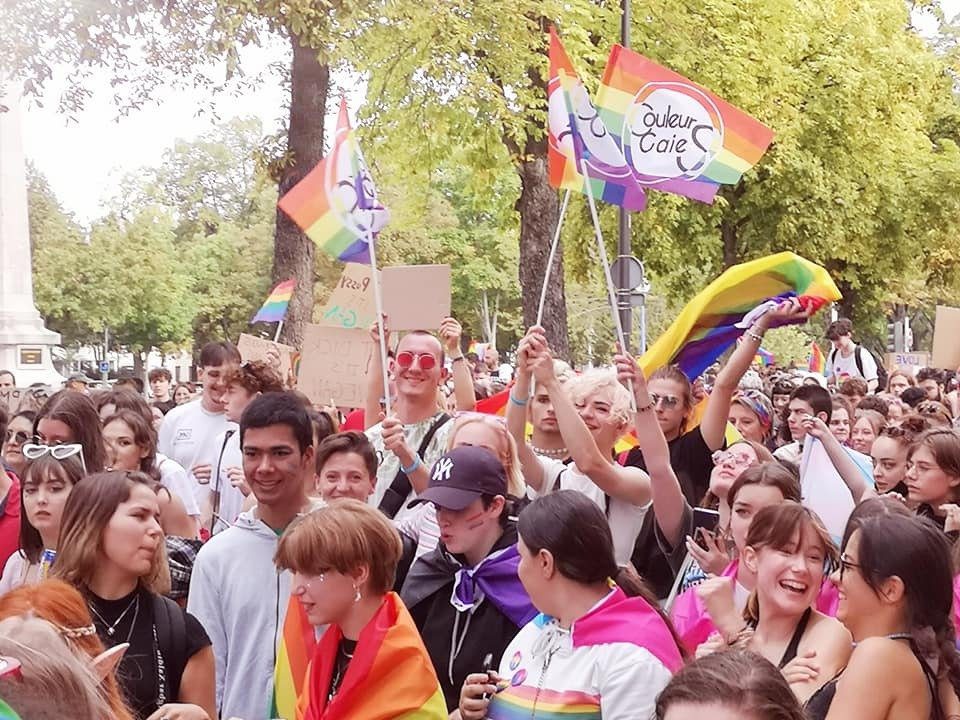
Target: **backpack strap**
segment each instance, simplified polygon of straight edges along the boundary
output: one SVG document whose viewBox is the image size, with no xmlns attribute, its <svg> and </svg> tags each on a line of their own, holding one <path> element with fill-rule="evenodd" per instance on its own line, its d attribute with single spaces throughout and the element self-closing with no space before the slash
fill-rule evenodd
<svg viewBox="0 0 960 720">
<path fill-rule="evenodd" d="M 400 468 L 382 499 L 378 508 L 388 517 L 392 519 L 402 507 L 412 489 L 411 482 L 405 473 Z M 441 413 L 433 422 L 423 439 L 416 453 L 422 458 L 438 430 L 452 417 L 446 413 Z"/>
<path fill-rule="evenodd" d="M 861 352 L 863 349 L 862 345 L 857 344 L 855 347 L 855 363 L 861 378 L 865 377 L 864 372 L 863 360 L 862 357 Z"/>
<path fill-rule="evenodd" d="M 171 703 L 179 700 L 181 678 L 188 660 L 186 656 L 187 646 L 185 613 L 175 602 L 163 595 L 153 594 L 154 625 L 157 635 L 158 648 L 165 665 L 163 676 L 166 682 L 166 701 Z"/>
</svg>

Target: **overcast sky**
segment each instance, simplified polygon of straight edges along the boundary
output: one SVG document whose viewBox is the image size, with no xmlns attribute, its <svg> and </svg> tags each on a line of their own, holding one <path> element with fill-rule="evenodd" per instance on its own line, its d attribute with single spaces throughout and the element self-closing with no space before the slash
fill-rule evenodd
<svg viewBox="0 0 960 720">
<path fill-rule="evenodd" d="M 48 99 L 43 109 L 26 107 L 23 122 L 24 144 L 27 157 L 44 173 L 64 207 L 85 225 L 103 213 L 103 200 L 116 195 L 120 179 L 126 172 L 159 163 L 164 151 L 180 138 L 193 138 L 211 129 L 213 120 L 205 116 L 197 116 L 197 107 L 205 99 L 197 94 L 181 90 L 162 93 L 155 103 L 118 121 L 105 76 L 100 91 L 95 91 L 84 112 L 78 115 L 76 123 L 67 124 L 63 115 L 57 114 L 55 98 Z M 242 97 L 220 97 L 217 102 L 217 110 L 222 120 L 241 115 L 256 115 L 263 121 L 266 133 L 275 129 L 277 118 L 285 115 L 286 94 L 279 85 L 268 85 Z M 285 58 L 286 46 L 278 43 L 269 48 L 248 50 L 243 55 L 243 64 L 253 72 L 258 72 L 269 63 Z M 960 11 L 960 0 L 941 0 L 948 17 Z M 918 25 L 933 28 L 918 19 Z"/>
</svg>

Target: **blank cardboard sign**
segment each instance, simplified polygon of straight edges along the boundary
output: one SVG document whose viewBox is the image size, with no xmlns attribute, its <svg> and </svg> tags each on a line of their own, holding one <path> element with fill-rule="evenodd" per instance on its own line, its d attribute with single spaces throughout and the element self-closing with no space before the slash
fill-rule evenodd
<svg viewBox="0 0 960 720">
<path fill-rule="evenodd" d="M 451 303 L 451 267 L 447 265 L 414 265 L 410 266 L 390 266 L 382 269 L 382 295 L 384 312 L 387 317 L 387 328 L 392 331 L 413 330 L 437 330 L 443 319 L 450 315 Z"/>
<path fill-rule="evenodd" d="M 960 367 L 960 308 L 944 306 L 937 306 L 936 313 L 932 355 L 932 365 L 936 368 L 954 370 Z"/>
<path fill-rule="evenodd" d="M 368 330 L 330 327 L 307 323 L 304 327 L 302 348 L 297 389 L 307 395 L 315 405 L 328 405 L 332 399 L 337 406 L 353 408 L 362 407 L 365 394 L 367 368 L 373 345 Z"/>
</svg>

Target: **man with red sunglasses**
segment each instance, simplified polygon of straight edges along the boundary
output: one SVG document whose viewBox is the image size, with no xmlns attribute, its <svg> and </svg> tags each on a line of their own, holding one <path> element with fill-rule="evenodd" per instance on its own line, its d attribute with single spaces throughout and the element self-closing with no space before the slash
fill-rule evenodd
<svg viewBox="0 0 960 720">
<path fill-rule="evenodd" d="M 449 318 L 441 327 L 442 342 L 432 334 L 424 331 L 410 332 L 401 338 L 389 367 L 395 386 L 395 395 L 392 399 L 392 415 L 365 431 L 379 457 L 376 487 L 370 501 L 391 518 L 400 518 L 415 511 L 406 508 L 407 501 L 427 488 L 429 481 L 429 468 L 444 451 L 451 418 L 439 408 L 438 389 L 447 377 L 444 348 L 450 353 L 454 367 L 465 362 L 460 347 L 460 324 Z"/>
</svg>

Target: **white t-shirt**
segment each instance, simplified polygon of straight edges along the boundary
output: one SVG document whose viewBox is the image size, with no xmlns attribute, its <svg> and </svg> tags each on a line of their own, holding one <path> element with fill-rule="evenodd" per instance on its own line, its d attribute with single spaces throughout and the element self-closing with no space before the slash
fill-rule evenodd
<svg viewBox="0 0 960 720">
<path fill-rule="evenodd" d="M 377 480 L 374 492 L 369 499 L 369 504 L 377 508 L 400 469 L 399 458 L 393 453 L 384 449 L 382 434 L 382 424 L 378 423 L 365 431 L 378 456 Z M 448 435 L 453 423 L 451 419 L 438 428 L 421 458 L 423 464 L 429 471 L 433 464 L 445 451 Z M 420 422 L 406 425 L 405 432 L 407 443 L 413 451 L 417 451 L 423 439 L 437 418 L 437 414 Z M 394 518 L 399 521 L 412 512 L 416 512 L 416 508 L 410 509 L 406 507 L 408 502 L 415 497 L 415 492 L 411 491 Z"/>
<path fill-rule="evenodd" d="M 848 358 L 844 357 L 839 349 L 831 352 L 828 357 L 825 372 L 826 378 L 835 374 L 837 385 L 846 379 L 859 377 L 869 382 L 878 379 L 878 371 L 876 363 L 871 353 L 858 344 Z M 859 354 L 863 367 L 863 373 L 860 372 L 857 366 L 857 354 Z M 832 356 L 833 362 L 829 362 Z"/>
<path fill-rule="evenodd" d="M 610 526 L 613 541 L 615 558 L 619 566 L 624 566 L 630 562 L 636 540 L 642 526 L 645 515 L 650 505 L 638 506 L 611 496 L 608 503 L 606 494 L 587 476 L 579 471 L 573 463 L 566 465 L 560 460 L 538 456 L 544 473 L 543 495 L 553 490 L 559 477 L 560 485 L 559 489 L 577 490 L 586 495 L 604 511 Z M 535 491 L 528 487 L 528 496 L 535 496 Z"/>
<path fill-rule="evenodd" d="M 217 437 L 227 429 L 228 422 L 225 413 L 210 413 L 203 408 L 201 398 L 176 407 L 164 417 L 160 427 L 158 448 L 160 452 L 181 465 L 185 469 L 197 502 L 201 508 L 209 503 L 210 482 L 201 483 L 193 475 L 190 469 L 199 464 L 208 464 L 215 469 L 221 447 L 216 442 Z"/>
<path fill-rule="evenodd" d="M 186 471 L 180 464 L 160 453 L 156 454 L 155 466 L 160 474 L 161 484 L 172 494 L 178 497 L 183 503 L 188 515 L 199 518 L 200 514 L 200 509 L 193 491 L 191 482 Z"/>
</svg>

